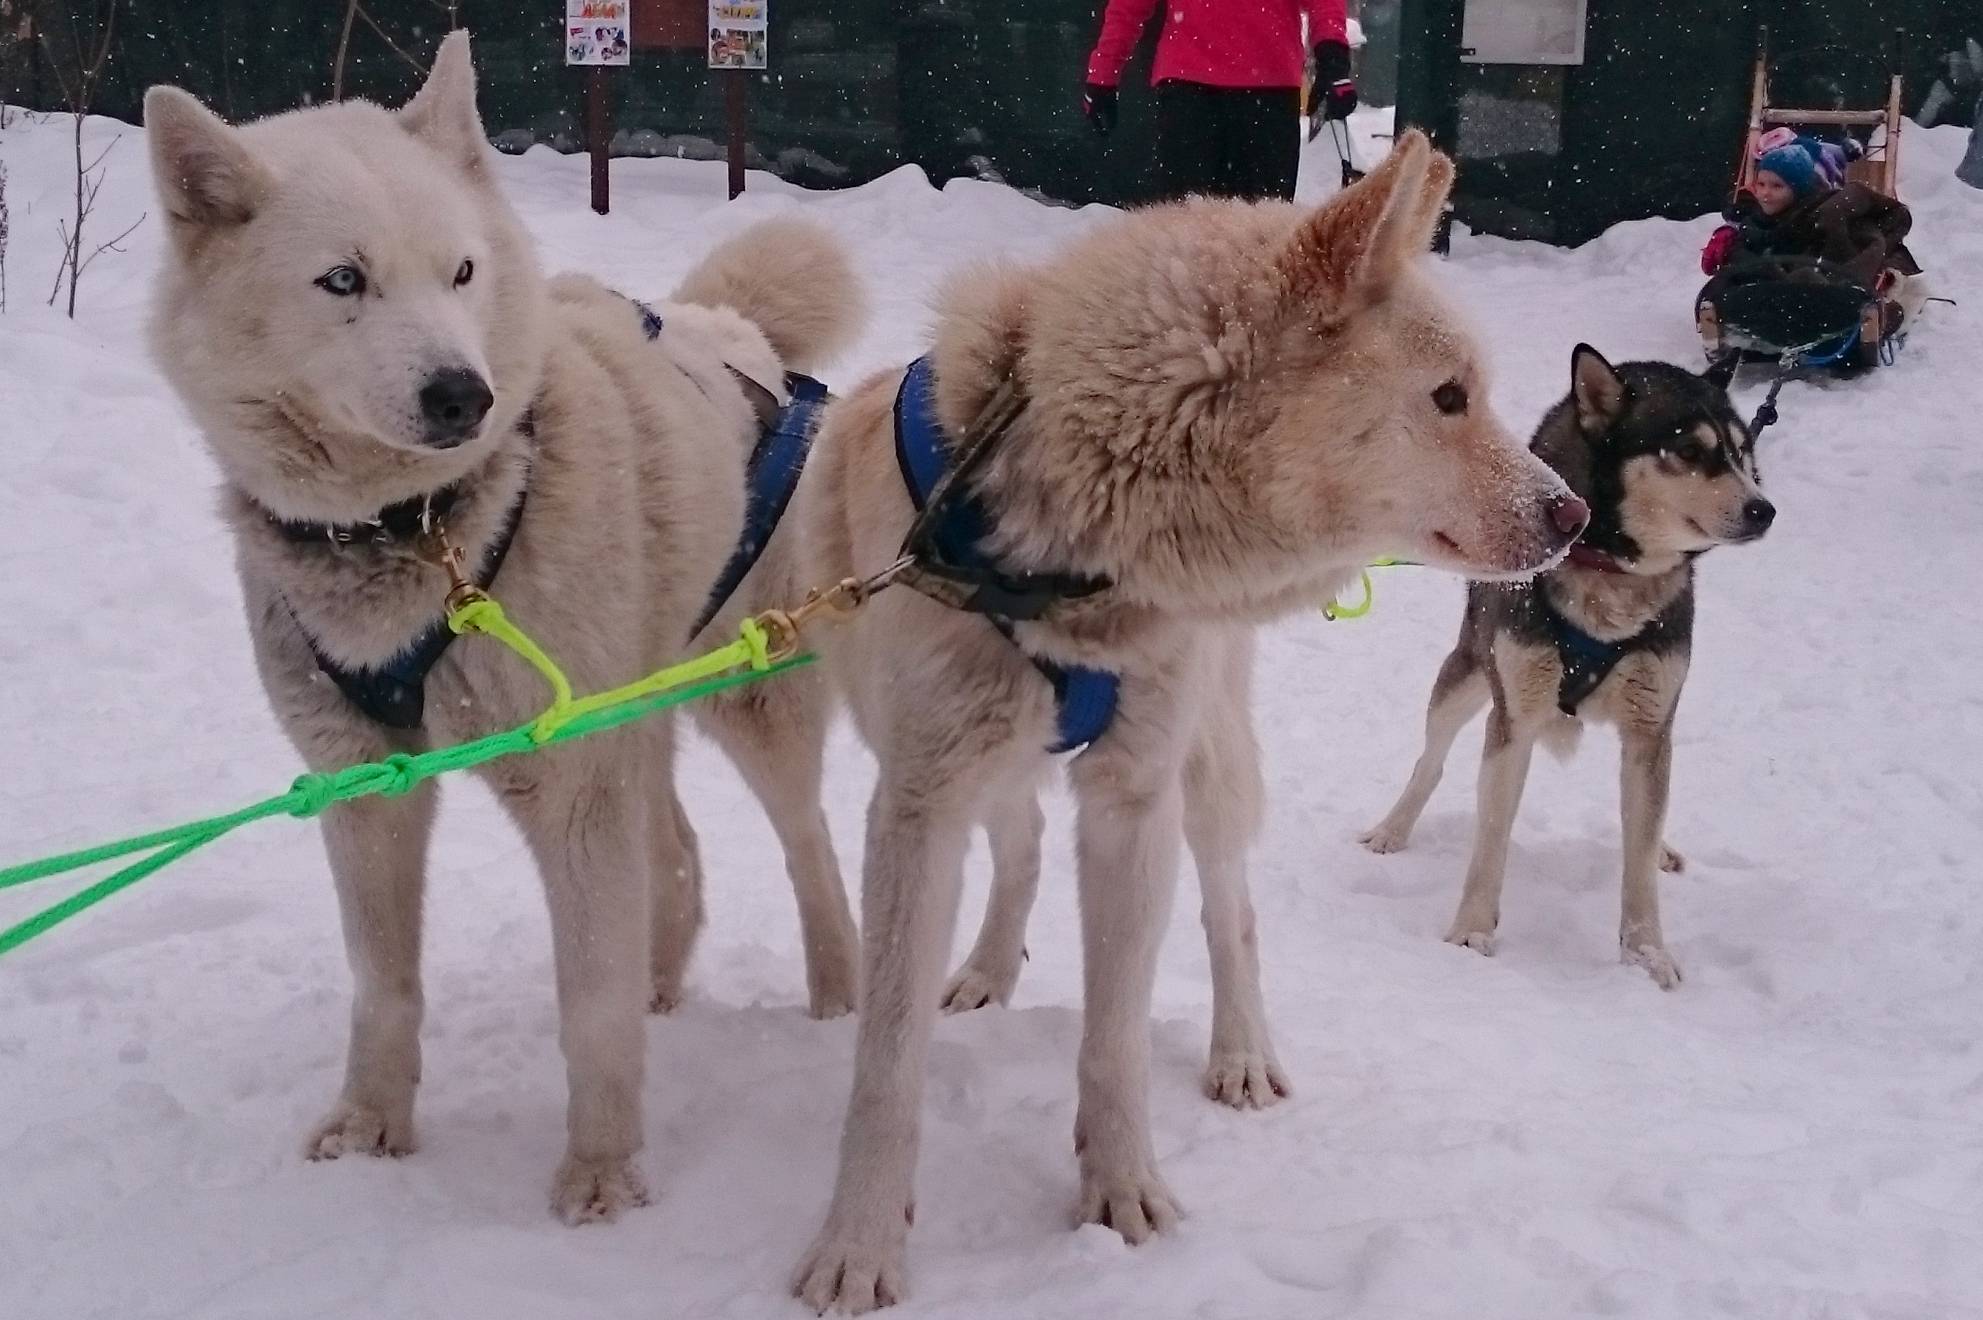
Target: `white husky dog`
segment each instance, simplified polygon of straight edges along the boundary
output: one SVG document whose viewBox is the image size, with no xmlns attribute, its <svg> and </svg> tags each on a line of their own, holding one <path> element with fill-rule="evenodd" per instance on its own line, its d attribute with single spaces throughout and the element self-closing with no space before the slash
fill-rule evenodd
<svg viewBox="0 0 1983 1320">
<path fill-rule="evenodd" d="M 447 578 L 423 556 L 423 533 L 437 520 L 477 574 L 586 692 L 628 681 L 679 656 L 743 525 L 745 461 L 791 367 L 804 368 L 844 344 L 859 320 L 859 294 L 841 250 L 814 228 L 786 220 L 759 227 L 720 249 L 652 314 L 586 278 L 545 279 L 497 182 L 478 116 L 466 34 L 445 40 L 425 87 L 397 114 L 359 101 L 294 112 L 233 129 L 176 88 L 153 88 L 145 104 L 154 174 L 172 238 L 152 323 L 155 353 L 221 465 L 250 631 L 268 699 L 306 761 L 320 771 L 462 740 L 519 724 L 546 704 L 541 680 L 501 647 L 473 638 L 447 645 L 420 675 L 406 670 L 435 640 Z M 644 1009 L 674 1004 L 702 908 L 696 847 L 674 793 L 672 728 L 654 717 L 626 730 L 487 766 L 483 774 L 526 836 L 548 891 L 569 1096 L 569 1149 L 553 1183 L 553 1208 L 569 1222 L 609 1217 L 646 1197 L 639 1168 Z M 419 964 L 422 891 L 435 794 L 431 786 L 334 808 L 321 820 L 356 987 L 343 1092 L 307 1140 L 312 1157 L 410 1151 L 423 1005 Z M 824 721 L 824 682 L 801 673 L 716 712 L 717 733 L 755 785 L 769 784 L 805 922 L 814 1014 L 846 1013 L 855 1003 L 857 938 L 818 808 L 819 763 L 749 735 L 757 719 L 812 737 Z"/>
</svg>

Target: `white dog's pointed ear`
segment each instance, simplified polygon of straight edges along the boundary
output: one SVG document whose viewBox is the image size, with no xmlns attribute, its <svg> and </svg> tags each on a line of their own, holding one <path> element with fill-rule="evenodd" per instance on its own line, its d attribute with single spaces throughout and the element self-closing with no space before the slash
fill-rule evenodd
<svg viewBox="0 0 1983 1320">
<path fill-rule="evenodd" d="M 1592 346 L 1580 342 L 1573 351 L 1572 370 L 1572 393 L 1579 423 L 1586 432 L 1597 433 L 1606 430 L 1623 411 L 1627 387 L 1615 368 Z"/>
<path fill-rule="evenodd" d="M 474 174 L 485 165 L 487 145 L 476 104 L 475 78 L 467 30 L 456 30 L 443 39 L 425 83 L 412 100 L 398 112 L 404 126 L 449 159 L 458 162 Z"/>
<path fill-rule="evenodd" d="M 1442 152 L 1431 151 L 1414 206 L 1408 218 L 1399 225 L 1395 235 L 1399 248 L 1396 259 L 1406 262 L 1429 251 L 1441 220 L 1456 177 L 1456 168 L 1451 158 Z"/>
<path fill-rule="evenodd" d="M 1282 260 L 1290 292 L 1296 299 L 1333 306 L 1381 298 L 1409 262 L 1427 249 L 1453 178 L 1451 161 L 1432 150 L 1424 135 L 1414 129 L 1403 134 L 1382 164 L 1301 222 Z"/>
<path fill-rule="evenodd" d="M 195 97 L 176 87 L 160 85 L 149 88 L 144 101 L 144 119 L 155 186 L 166 213 L 178 224 L 203 228 L 241 224 L 251 219 L 266 197 L 270 180 L 239 132 L 204 107 Z"/>
</svg>

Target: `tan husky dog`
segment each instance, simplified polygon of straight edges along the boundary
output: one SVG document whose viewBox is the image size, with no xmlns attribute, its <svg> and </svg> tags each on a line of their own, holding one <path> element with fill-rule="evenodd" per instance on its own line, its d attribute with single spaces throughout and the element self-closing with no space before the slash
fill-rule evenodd
<svg viewBox="0 0 1983 1320">
<path fill-rule="evenodd" d="M 1110 584 L 1044 621 L 1014 623 L 1011 641 L 988 621 L 897 587 L 825 645 L 861 733 L 880 761 L 865 847 L 863 1007 L 839 1175 L 825 1225 L 795 1274 L 796 1292 L 815 1308 L 863 1311 L 902 1297 L 924 1070 L 969 833 L 981 821 L 1019 862 L 1056 727 L 1053 694 L 1028 655 L 1120 675 L 1114 724 L 1072 762 L 1085 964 L 1085 1025 L 1078 1070 L 1079 1215 L 1138 1241 L 1173 1224 L 1179 1208 L 1154 1159 L 1148 1108 L 1148 1009 L 1183 830 L 1234 894 L 1257 782 L 1240 673 L 1251 627 L 1326 599 L 1370 557 L 1402 554 L 1475 577 L 1525 577 L 1556 562 L 1586 522 L 1585 507 L 1487 408 L 1483 362 L 1420 262 L 1451 182 L 1451 163 L 1407 133 L 1381 168 L 1319 210 L 1198 200 L 1121 217 L 1036 268 L 986 270 L 959 281 L 942 300 L 933 353 L 936 415 L 950 437 L 963 436 L 1004 385 L 1024 406 L 971 482 L 996 527 L 985 545 L 1011 573 L 1072 574 Z M 814 582 L 871 573 L 893 560 L 915 513 L 894 449 L 891 407 L 904 376 L 897 370 L 833 404 L 793 510 L 800 577 Z M 1242 903 L 1230 903 L 1233 948 L 1252 949 Z"/>
</svg>

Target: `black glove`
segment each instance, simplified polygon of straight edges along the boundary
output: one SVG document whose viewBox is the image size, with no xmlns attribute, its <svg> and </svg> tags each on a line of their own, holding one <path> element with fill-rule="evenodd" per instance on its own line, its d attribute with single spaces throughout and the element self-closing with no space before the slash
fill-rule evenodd
<svg viewBox="0 0 1983 1320">
<path fill-rule="evenodd" d="M 1105 138 L 1111 134 L 1118 122 L 1118 88 L 1090 83 L 1084 86 L 1081 104 L 1082 113 L 1098 136 Z"/>
<path fill-rule="evenodd" d="M 1357 107 L 1359 102 L 1351 71 L 1350 49 L 1346 43 L 1338 41 L 1324 41 L 1315 47 L 1314 92 L 1321 102 L 1321 118 L 1329 120 L 1345 120 Z M 1310 107 L 1311 118 L 1315 117 L 1315 107 Z"/>
</svg>

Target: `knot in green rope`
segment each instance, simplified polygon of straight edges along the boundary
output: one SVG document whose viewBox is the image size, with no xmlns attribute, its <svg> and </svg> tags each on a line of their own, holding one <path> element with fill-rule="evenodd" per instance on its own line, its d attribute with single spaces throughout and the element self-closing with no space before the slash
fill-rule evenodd
<svg viewBox="0 0 1983 1320">
<path fill-rule="evenodd" d="M 367 779 L 367 786 L 372 787 L 383 796 L 394 797 L 408 793 L 427 777 L 413 757 L 404 753 L 393 753 L 372 768 L 377 772 Z"/>
<path fill-rule="evenodd" d="M 306 773 L 293 780 L 289 795 L 294 801 L 288 813 L 301 820 L 318 816 L 337 800 L 332 783 L 332 777 L 324 774 Z"/>
<path fill-rule="evenodd" d="M 298 818 L 309 818 L 319 815 L 335 802 L 376 794 L 388 797 L 404 796 L 430 775 L 414 757 L 404 753 L 394 753 L 375 763 L 356 765 L 332 774 L 306 774 L 293 781 L 289 814 Z"/>
</svg>

